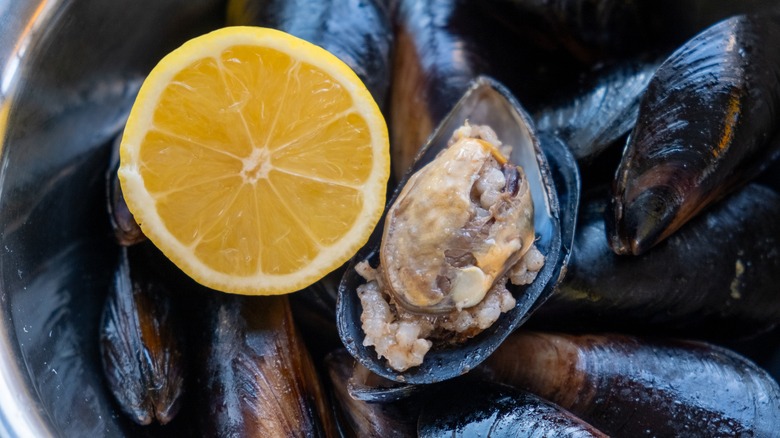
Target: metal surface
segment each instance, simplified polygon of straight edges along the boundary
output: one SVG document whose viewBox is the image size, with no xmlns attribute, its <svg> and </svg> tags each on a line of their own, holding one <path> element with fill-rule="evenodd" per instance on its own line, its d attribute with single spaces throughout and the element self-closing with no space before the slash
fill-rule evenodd
<svg viewBox="0 0 780 438">
<path fill-rule="evenodd" d="M 104 179 L 110 142 L 122 125 L 141 80 L 159 58 L 185 40 L 223 24 L 224 3 L 217 0 L 60 0 L 0 0 L 0 237 L 0 436 L 117 436 L 133 434 L 134 427 L 119 414 L 104 385 L 99 365 L 97 335 L 99 316 L 114 257 L 104 205 Z"/>
</svg>

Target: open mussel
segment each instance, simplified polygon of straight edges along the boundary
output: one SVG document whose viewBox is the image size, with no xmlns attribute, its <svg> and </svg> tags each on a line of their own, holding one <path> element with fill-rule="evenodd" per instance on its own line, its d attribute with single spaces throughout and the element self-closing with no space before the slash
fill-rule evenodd
<svg viewBox="0 0 780 438">
<path fill-rule="evenodd" d="M 767 373 L 745 358 L 729 350 L 701 342 L 642 338 L 620 335 L 572 335 L 518 331 L 508 338 L 501 346 L 478 370 L 496 381 L 522 388 L 553 402 L 576 415 L 611 436 L 776 436 L 780 422 L 780 387 Z"/>
<path fill-rule="evenodd" d="M 780 16 L 768 14 L 733 17 L 708 28 L 673 53 L 659 68 L 650 82 L 641 104 L 639 116 L 615 178 L 613 200 L 607 215 L 607 230 L 611 247 L 617 254 L 641 254 L 670 235 L 701 210 L 759 173 L 780 154 L 780 124 L 776 121 L 780 107 L 780 54 L 770 42 L 780 40 Z"/>
<path fill-rule="evenodd" d="M 529 118 L 511 95 L 495 81 L 482 77 L 475 82 L 437 129 L 418 156 L 413 167 L 398 187 L 379 225 L 364 248 L 355 256 L 340 284 L 337 317 L 340 336 L 350 353 L 369 370 L 385 378 L 412 383 L 431 383 L 455 377 L 472 369 L 488 355 L 548 297 L 559 278 L 568 256 L 567 246 L 563 245 L 558 199 L 552 175 Z M 531 283 L 521 287 L 507 282 L 506 266 L 517 260 L 515 252 L 526 246 L 515 234 L 505 240 L 500 231 L 493 234 L 492 223 L 504 220 L 501 215 L 474 229 L 468 228 L 488 210 L 451 211 L 456 201 L 442 203 L 440 190 L 446 180 L 460 186 L 456 179 L 466 177 L 475 188 L 482 174 L 477 169 L 488 169 L 497 176 L 500 197 L 511 199 L 520 192 L 520 179 L 527 184 L 534 218 L 525 218 L 525 213 L 514 214 L 517 205 L 510 200 L 501 206 L 514 223 L 525 221 L 533 223 L 533 234 L 528 236 L 545 260 Z M 382 265 L 390 258 L 414 255 L 416 249 L 426 249 L 439 263 L 419 262 L 419 268 L 440 276 L 433 284 L 439 291 L 427 296 L 419 284 L 398 286 L 402 291 L 385 292 L 381 285 L 385 278 Z M 459 167 L 455 162 L 438 160 L 452 147 L 464 147 L 461 138 L 471 142 L 480 163 L 461 175 L 447 173 L 448 165 Z M 459 291 L 457 284 L 461 280 L 475 284 L 480 296 L 491 284 L 485 300 L 474 303 L 471 296 L 452 299 L 451 293 Z M 452 222 L 452 235 L 427 241 L 438 232 L 422 218 Z M 481 324 L 484 308 L 495 322 L 472 333 L 462 333 L 448 327 L 466 320 L 466 332 Z M 403 205 L 413 190 L 422 201 L 432 201 L 431 211 Z M 400 367 L 377 356 L 378 350 L 383 356 L 388 352 L 408 355 L 412 360 L 402 357 Z M 516 301 L 503 314 L 486 301 L 499 295 L 497 302 Z M 483 253 L 480 238 L 494 235 L 495 247 Z M 419 336 L 429 322 L 433 327 L 432 345 Z M 387 229 L 400 220 L 408 229 L 395 236 Z M 478 202 L 481 191 L 468 185 L 464 190 Z M 508 162 L 523 169 L 524 178 L 515 168 L 492 172 Z M 467 246 L 450 245 L 450 238 L 458 239 L 465 234 Z M 574 167 L 556 170 L 556 174 L 577 174 Z M 420 215 L 398 215 L 396 202 L 404 212 L 416 212 Z M 573 159 L 557 159 L 555 164 L 574 163 Z M 393 243 L 388 254 L 384 254 L 387 238 Z M 477 131 L 476 138 L 463 134 L 462 130 Z M 508 153 L 501 153 L 497 141 L 507 146 Z M 556 148 L 556 153 L 567 154 L 566 148 Z M 433 256 L 438 241 L 441 254 Z M 403 269 L 412 270 L 414 266 L 401 263 Z M 442 209 L 444 216 L 436 216 L 436 209 Z M 578 181 L 575 176 L 560 180 Z M 476 126 L 490 126 L 486 132 Z M 572 229 L 563 233 L 571 237 Z M 372 333 L 367 338 L 366 327 Z M 567 195 L 566 200 L 577 199 Z"/>
</svg>

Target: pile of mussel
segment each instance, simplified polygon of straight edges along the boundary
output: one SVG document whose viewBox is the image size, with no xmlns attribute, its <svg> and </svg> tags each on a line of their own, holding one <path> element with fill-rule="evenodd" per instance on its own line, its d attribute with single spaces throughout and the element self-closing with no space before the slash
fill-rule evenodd
<svg viewBox="0 0 780 438">
<path fill-rule="evenodd" d="M 780 345 L 780 180 L 772 176 L 780 150 L 780 9 L 773 0 L 707 1 L 533 0 L 326 0 L 229 0 L 226 24 L 272 26 L 321 45 L 349 64 L 364 81 L 389 120 L 393 172 L 387 213 L 415 173 L 438 157 L 457 128 L 466 123 L 489 126 L 508 148 L 508 161 L 523 168 L 533 200 L 534 243 L 546 260 L 530 285 L 506 285 L 517 304 L 480 333 L 455 342 L 434 343 L 420 365 L 401 370 L 391 367 L 365 339 L 358 289 L 367 281 L 355 269 L 362 262 L 376 268 L 384 256 L 385 218 L 351 263 L 289 297 L 243 297 L 206 290 L 178 271 L 143 236 L 124 206 L 112 163 L 108 172 L 109 211 L 120 253 L 103 315 L 100 348 L 107 385 L 121 411 L 151 434 L 211 436 L 780 436 L 780 388 L 765 361 Z M 418 305 L 414 312 L 434 319 L 439 310 Z"/>
</svg>

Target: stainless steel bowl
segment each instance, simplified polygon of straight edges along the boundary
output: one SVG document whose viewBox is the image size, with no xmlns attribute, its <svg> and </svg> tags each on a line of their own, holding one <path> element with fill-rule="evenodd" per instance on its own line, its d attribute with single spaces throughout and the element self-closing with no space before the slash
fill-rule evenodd
<svg viewBox="0 0 780 438">
<path fill-rule="evenodd" d="M 0 0 L 0 182 L 0 385 L 0 436 L 119 436 L 133 433 L 133 427 L 120 415 L 104 384 L 98 356 L 97 325 L 116 249 L 111 245 L 105 206 L 104 181 L 110 143 L 121 128 L 142 79 L 160 57 L 190 37 L 223 25 L 224 1 L 215 0 Z"/>
</svg>

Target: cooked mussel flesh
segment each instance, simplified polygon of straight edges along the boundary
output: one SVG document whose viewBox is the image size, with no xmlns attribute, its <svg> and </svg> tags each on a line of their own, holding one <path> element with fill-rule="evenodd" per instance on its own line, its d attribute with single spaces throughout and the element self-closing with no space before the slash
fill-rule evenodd
<svg viewBox="0 0 780 438">
<path fill-rule="evenodd" d="M 548 166 L 528 117 L 504 88 L 495 82 L 484 78 L 477 80 L 432 137 L 397 190 L 380 225 L 368 245 L 357 254 L 340 285 L 337 315 L 340 335 L 348 349 L 362 364 L 383 377 L 415 383 L 430 383 L 463 374 L 488 355 L 509 332 L 527 319 L 530 310 L 545 300 L 557 280 L 568 255 L 562 244 L 557 197 Z M 514 275 L 522 287 L 506 281 Z M 478 189 L 480 179 L 493 181 Z M 575 165 L 560 172 L 576 173 Z M 555 163 L 574 163 L 573 159 Z"/>
</svg>

